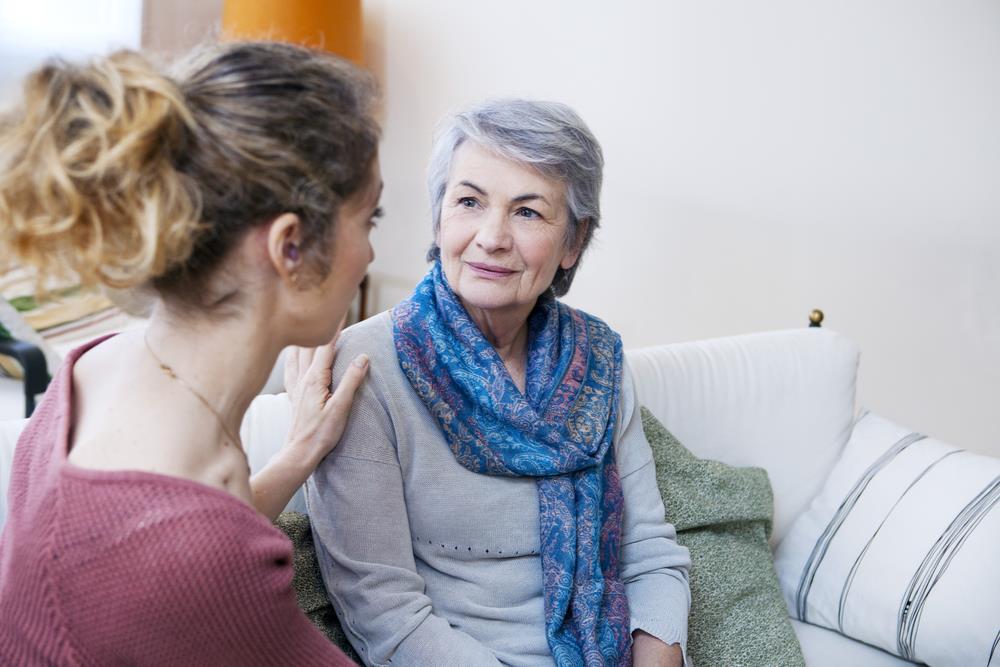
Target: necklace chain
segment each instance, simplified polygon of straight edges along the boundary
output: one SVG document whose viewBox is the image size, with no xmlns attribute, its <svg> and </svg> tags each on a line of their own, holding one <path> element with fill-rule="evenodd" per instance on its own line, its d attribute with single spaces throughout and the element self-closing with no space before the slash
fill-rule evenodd
<svg viewBox="0 0 1000 667">
<path fill-rule="evenodd" d="M 169 377 L 177 382 L 197 398 L 204 406 L 217 420 L 223 431 L 229 440 L 242 452 L 242 447 L 239 437 L 233 434 L 233 433 L 217 410 L 213 407 L 205 397 L 186 381 L 177 374 L 172 367 L 162 361 L 153 349 L 148 340 L 148 330 L 144 335 L 144 342 L 147 349 L 162 371 Z"/>
</svg>

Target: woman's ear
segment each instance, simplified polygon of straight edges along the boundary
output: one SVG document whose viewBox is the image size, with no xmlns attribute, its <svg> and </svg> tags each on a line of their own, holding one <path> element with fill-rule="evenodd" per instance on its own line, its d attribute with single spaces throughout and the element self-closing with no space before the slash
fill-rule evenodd
<svg viewBox="0 0 1000 667">
<path fill-rule="evenodd" d="M 268 230 L 266 243 L 268 257 L 273 267 L 285 283 L 296 286 L 303 266 L 303 254 L 301 246 L 302 235 L 301 222 L 298 216 L 293 213 L 283 213 L 272 221 Z"/>
<path fill-rule="evenodd" d="M 583 249 L 583 245 L 588 233 L 590 224 L 590 220 L 585 218 L 579 221 L 576 228 L 574 238 L 574 243 L 572 247 L 568 248 L 560 263 L 560 267 L 565 270 L 571 269 L 579 259 Z"/>
</svg>

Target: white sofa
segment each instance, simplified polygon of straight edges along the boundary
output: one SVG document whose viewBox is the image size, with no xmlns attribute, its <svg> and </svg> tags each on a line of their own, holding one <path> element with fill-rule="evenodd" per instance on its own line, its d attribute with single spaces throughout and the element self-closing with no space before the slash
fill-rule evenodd
<svg viewBox="0 0 1000 667">
<path fill-rule="evenodd" d="M 855 344 L 834 332 L 816 328 L 764 333 L 632 350 L 626 353 L 637 383 L 640 400 L 696 455 L 734 465 L 762 467 L 768 471 L 774 491 L 775 515 L 772 548 L 778 544 L 797 515 L 804 511 L 823 483 L 848 439 L 856 416 L 855 390 L 859 351 Z M 843 666 L 870 667 L 913 664 L 828 630 L 792 620 L 809 667 Z M 254 401 L 241 430 L 253 470 L 259 469 L 282 442 L 289 414 L 287 401 L 283 395 L 263 395 Z M 14 442 L 24 420 L 0 424 L 0 526 L 5 515 L 7 481 Z M 306 511 L 299 493 L 289 508 Z"/>
<path fill-rule="evenodd" d="M 842 335 L 819 328 L 805 328 L 630 350 L 627 356 L 636 379 L 639 399 L 693 454 L 738 466 L 758 466 L 767 470 L 773 489 L 775 506 L 771 547 L 776 548 L 796 517 L 806 509 L 823 484 L 848 440 L 856 417 L 855 394 L 860 349 Z M 809 667 L 875 667 L 914 664 L 824 628 L 791 620 Z"/>
</svg>

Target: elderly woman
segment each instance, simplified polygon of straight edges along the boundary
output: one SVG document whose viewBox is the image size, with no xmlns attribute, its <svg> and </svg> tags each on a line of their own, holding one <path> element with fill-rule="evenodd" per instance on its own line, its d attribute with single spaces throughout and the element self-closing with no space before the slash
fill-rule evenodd
<svg viewBox="0 0 1000 667">
<path fill-rule="evenodd" d="M 563 104 L 521 101 L 490 102 L 453 116 L 436 138 L 429 171 L 434 231 L 430 270 L 409 300 L 343 333 L 340 359 L 365 351 L 371 355 L 371 374 L 359 393 L 341 443 L 306 485 L 323 578 L 350 640 L 367 663 L 377 665 L 680 665 L 686 637 L 689 557 L 665 519 L 649 445 L 643 435 L 637 401 L 618 335 L 600 320 L 557 301 L 568 289 L 598 222 L 603 160 L 599 144 L 578 116 Z M 333 375 L 348 371 L 348 364 L 338 361 Z"/>
</svg>

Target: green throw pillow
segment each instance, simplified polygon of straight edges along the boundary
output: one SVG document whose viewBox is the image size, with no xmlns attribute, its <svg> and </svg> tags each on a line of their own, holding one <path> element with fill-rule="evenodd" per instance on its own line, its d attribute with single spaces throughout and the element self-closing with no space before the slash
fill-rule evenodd
<svg viewBox="0 0 1000 667">
<path fill-rule="evenodd" d="M 653 451 L 657 480 L 666 510 L 666 518 L 678 530 L 678 541 L 690 550 L 692 562 L 690 581 L 692 600 L 688 634 L 688 655 L 697 667 L 723 667 L 806 666 L 780 590 L 767 540 L 771 528 L 773 496 L 766 472 L 758 468 L 737 468 L 715 461 L 696 458 L 646 408 L 642 408 L 643 429 Z"/>
</svg>

